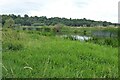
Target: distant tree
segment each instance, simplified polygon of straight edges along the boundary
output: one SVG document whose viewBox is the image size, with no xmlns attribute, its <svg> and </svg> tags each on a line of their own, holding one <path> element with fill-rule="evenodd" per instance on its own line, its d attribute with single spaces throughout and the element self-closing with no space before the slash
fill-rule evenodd
<svg viewBox="0 0 120 80">
<path fill-rule="evenodd" d="M 105 27 L 109 25 L 109 23 L 105 21 L 103 22 L 103 26 L 105 26 Z"/>
<path fill-rule="evenodd" d="M 12 14 L 10 15 L 9 15 L 12 19 L 16 19 L 18 17 L 16 15 Z"/>
<path fill-rule="evenodd" d="M 19 18 L 21 18 L 21 15 L 16 16 Z"/>
<path fill-rule="evenodd" d="M 56 24 L 53 30 L 56 32 L 60 32 L 63 26 L 63 25 L 59 23 L 57 24 Z"/>
<path fill-rule="evenodd" d="M 27 18 L 30 17 L 26 14 L 25 13 L 24 18 Z"/>
<path fill-rule="evenodd" d="M 12 18 L 15 22 L 15 24 L 18 24 L 23 26 L 27 26 L 36 25 L 34 26 L 39 25 L 44 26 L 44 25 L 48 26 L 52 25 L 52 26 L 56 25 L 60 23 L 61 24 L 63 24 L 67 26 L 71 26 L 75 27 L 84 26 L 90 27 L 91 25 L 91 27 L 100 26 L 107 26 L 111 25 L 118 26 L 118 24 L 113 23 L 115 24 L 105 21 L 98 21 L 90 20 L 85 18 L 81 19 L 76 19 L 68 18 L 70 19 L 64 18 L 54 17 L 48 18 L 45 16 L 37 17 L 39 16 L 33 16 L 29 17 L 26 13 L 22 18 L 20 15 L 17 16 L 13 14 L 9 14 L 11 15 L 2 15 L 2 25 L 4 25 L 7 19 L 8 20 L 10 18 Z"/>
<path fill-rule="evenodd" d="M 9 28 L 13 29 L 15 24 L 14 20 L 11 18 L 10 18 L 6 20 L 4 26 L 4 28 Z"/>
<path fill-rule="evenodd" d="M 26 26 L 31 26 L 31 21 L 29 20 L 24 20 L 23 25 Z"/>
<path fill-rule="evenodd" d="M 2 16 L 0 14 L 0 29 L 2 26 Z"/>
<path fill-rule="evenodd" d="M 3 26 L 4 25 L 6 20 L 10 18 L 8 15 L 2 15 L 2 28 Z"/>
</svg>

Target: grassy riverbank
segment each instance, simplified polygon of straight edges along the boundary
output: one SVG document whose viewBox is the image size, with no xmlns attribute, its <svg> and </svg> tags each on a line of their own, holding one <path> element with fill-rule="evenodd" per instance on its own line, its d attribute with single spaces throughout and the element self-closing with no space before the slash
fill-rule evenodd
<svg viewBox="0 0 120 80">
<path fill-rule="evenodd" d="M 3 77 L 7 77 L 18 78 L 36 78 L 55 77 L 65 77 L 74 78 L 72 77 L 81 78 L 105 78 L 103 77 L 109 78 L 113 78 L 118 77 L 118 48 L 107 46 L 95 44 L 88 42 L 73 41 L 71 40 L 62 38 L 58 36 L 51 35 L 51 33 L 46 33 L 47 35 L 44 34 L 36 31 L 37 32 L 23 31 L 17 31 L 9 30 L 7 31 L 3 31 L 3 51 L 2 55 L 3 63 L 3 67 L 2 73 L 3 71 Z"/>
</svg>

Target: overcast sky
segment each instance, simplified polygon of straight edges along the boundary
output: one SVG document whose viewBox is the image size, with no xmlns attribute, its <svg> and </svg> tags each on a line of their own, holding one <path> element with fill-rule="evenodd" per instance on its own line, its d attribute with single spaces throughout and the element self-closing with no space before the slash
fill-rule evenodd
<svg viewBox="0 0 120 80">
<path fill-rule="evenodd" d="M 18 15 L 18 14 L 22 15 L 27 14 L 30 16 L 42 16 L 53 17 L 57 17 L 74 18 L 85 18 L 89 19 L 96 20 L 108 21 L 117 23 L 118 21 L 118 1 L 120 0 L 0 0 L 0 14 L 14 14 Z"/>
</svg>

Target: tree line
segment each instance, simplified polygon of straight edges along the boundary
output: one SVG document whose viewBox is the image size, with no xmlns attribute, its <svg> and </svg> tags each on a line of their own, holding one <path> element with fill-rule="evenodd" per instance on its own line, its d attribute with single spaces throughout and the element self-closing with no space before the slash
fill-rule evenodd
<svg viewBox="0 0 120 80">
<path fill-rule="evenodd" d="M 71 19 L 65 18 L 54 17 L 48 18 L 45 16 L 37 17 L 39 16 L 28 16 L 26 13 L 23 17 L 20 15 L 8 14 L 10 15 L 1 15 L 2 17 L 2 25 L 5 25 L 5 22 L 11 20 L 12 24 L 14 21 L 15 26 L 48 26 L 53 25 L 53 26 L 57 24 L 62 24 L 67 26 L 80 27 L 78 26 L 85 27 L 83 26 L 89 27 L 102 26 L 106 27 L 107 26 L 113 25 L 111 26 L 117 26 L 120 24 L 114 23 L 113 23 L 105 21 L 98 21 L 90 20 L 85 18 L 81 19 L 75 19 L 69 18 Z"/>
</svg>

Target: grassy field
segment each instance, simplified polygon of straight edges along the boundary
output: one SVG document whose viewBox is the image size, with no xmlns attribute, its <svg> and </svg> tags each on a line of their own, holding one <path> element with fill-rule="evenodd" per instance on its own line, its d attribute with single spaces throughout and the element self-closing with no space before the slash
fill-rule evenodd
<svg viewBox="0 0 120 80">
<path fill-rule="evenodd" d="M 46 78 L 50 77 L 51 78 L 55 77 L 62 78 L 64 77 L 69 78 L 74 78 L 72 77 L 79 78 L 114 78 L 118 77 L 118 48 L 114 47 L 95 44 L 87 42 L 74 41 L 67 39 L 62 38 L 58 36 L 53 36 L 51 35 L 47 36 L 43 35 L 39 32 L 33 32 L 21 31 L 19 32 L 10 30 L 8 31 L 3 31 L 3 50 L 2 57 L 3 61 L 2 68 L 3 77 L 10 78 Z"/>
</svg>

